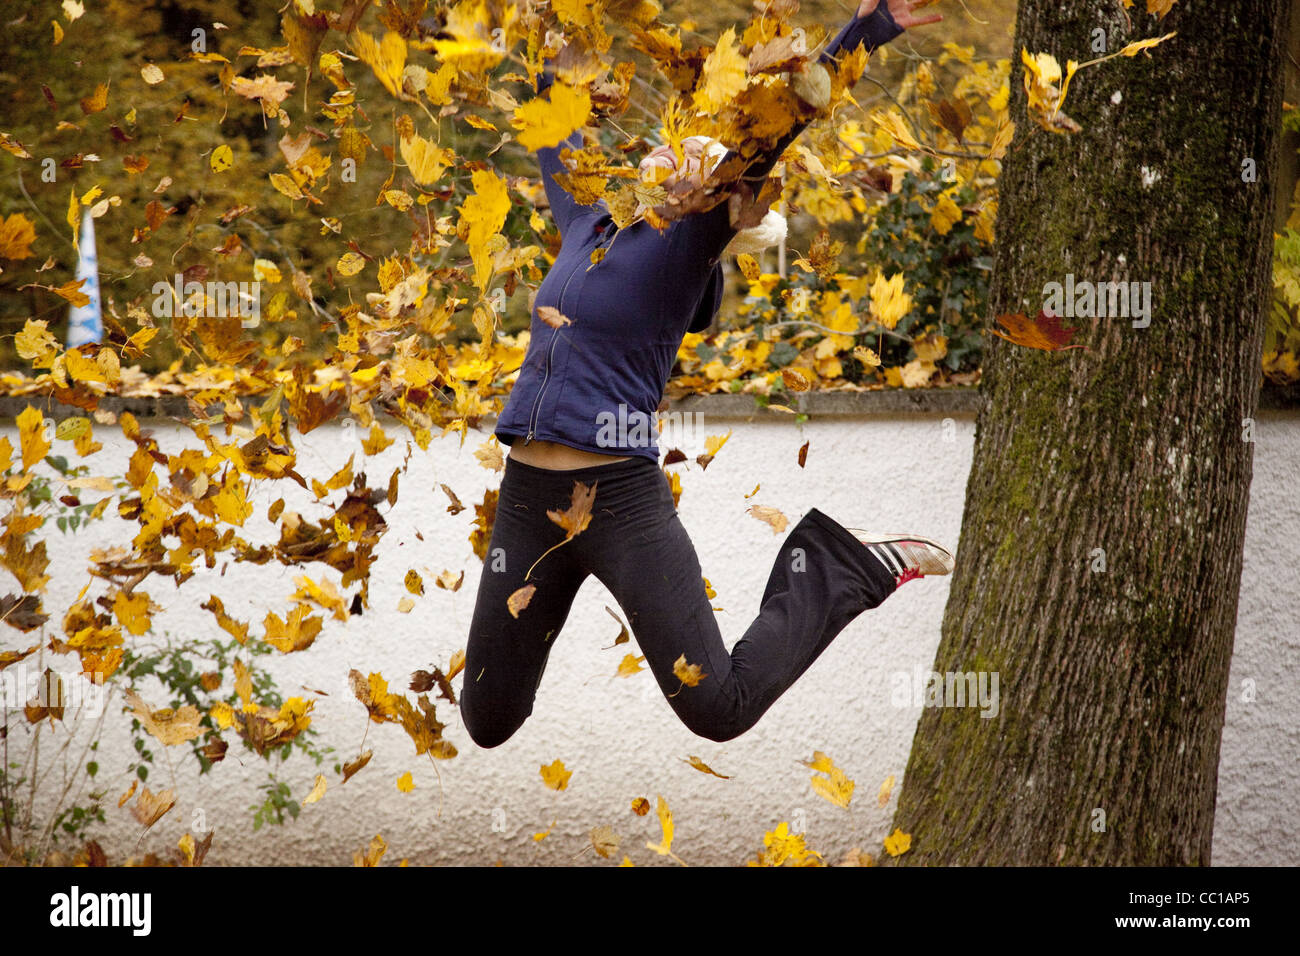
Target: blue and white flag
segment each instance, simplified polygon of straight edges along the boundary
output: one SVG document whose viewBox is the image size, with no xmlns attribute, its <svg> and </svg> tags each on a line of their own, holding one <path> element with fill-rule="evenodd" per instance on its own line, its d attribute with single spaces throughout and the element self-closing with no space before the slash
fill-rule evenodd
<svg viewBox="0 0 1300 956">
<path fill-rule="evenodd" d="M 79 290 L 91 299 L 87 305 L 70 307 L 66 346 L 71 348 L 88 343 L 98 343 L 103 337 L 103 328 L 93 219 L 88 208 L 83 214 L 76 279 L 85 280 Z"/>
</svg>

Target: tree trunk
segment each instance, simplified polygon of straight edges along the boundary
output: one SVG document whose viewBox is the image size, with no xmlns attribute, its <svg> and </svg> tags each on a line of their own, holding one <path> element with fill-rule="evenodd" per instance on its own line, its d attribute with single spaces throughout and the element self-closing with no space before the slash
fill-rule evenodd
<svg viewBox="0 0 1300 956">
<path fill-rule="evenodd" d="M 926 706 L 919 723 L 894 822 L 913 839 L 903 864 L 1207 865 L 1210 861 L 1219 753 L 1238 600 L 1265 315 L 1269 301 L 1284 49 L 1291 0 L 1177 4 L 1162 21 L 1134 4 L 1130 32 L 1121 4 L 1063 0 L 1020 0 L 1011 88 L 1017 135 L 1001 177 L 991 312 L 1038 314 L 1048 282 L 1150 282 L 1151 324 L 1143 329 L 1127 318 L 1064 318 L 1086 350 L 1038 352 L 991 337 L 960 543 L 934 671 L 997 674 L 999 707 Z M 1109 48 L 1176 30 L 1178 35 L 1145 55 L 1111 60 L 1074 76 L 1064 110 L 1084 128 L 1074 135 L 1043 132 L 1026 116 L 1020 48 L 1084 62 L 1092 57 L 1092 30 L 1106 30 Z M 1258 180 L 1242 180 L 1247 159 L 1254 161 Z"/>
</svg>

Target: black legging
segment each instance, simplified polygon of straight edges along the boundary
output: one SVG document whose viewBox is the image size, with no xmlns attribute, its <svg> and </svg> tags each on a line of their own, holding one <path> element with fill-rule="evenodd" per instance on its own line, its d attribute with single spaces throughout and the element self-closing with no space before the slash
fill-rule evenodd
<svg viewBox="0 0 1300 956">
<path fill-rule="evenodd" d="M 764 591 L 760 612 L 729 654 L 723 643 L 693 545 L 678 517 L 665 475 L 650 458 L 638 457 L 574 470 L 547 470 L 507 458 L 490 542 L 470 630 L 460 707 L 469 735 L 481 747 L 496 747 L 511 737 L 531 713 L 544 668 L 579 587 L 593 573 L 618 601 L 653 675 L 676 713 L 693 733 L 719 742 L 748 731 L 858 613 L 880 604 L 896 587 L 895 580 L 849 531 L 813 507 L 783 539 Z M 526 582 L 524 575 L 542 553 L 565 537 L 565 531 L 547 517 L 547 510 L 567 511 L 575 482 L 597 485 L 590 526 L 541 560 Z M 695 687 L 685 686 L 672 669 L 682 655 L 707 675 Z M 529 604 L 516 618 L 508 611 L 507 598 L 528 582 L 537 586 Z"/>
</svg>

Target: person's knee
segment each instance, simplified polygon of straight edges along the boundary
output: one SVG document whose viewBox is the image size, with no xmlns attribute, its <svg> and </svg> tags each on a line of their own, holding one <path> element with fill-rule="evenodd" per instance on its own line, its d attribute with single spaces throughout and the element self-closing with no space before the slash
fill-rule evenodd
<svg viewBox="0 0 1300 956">
<path fill-rule="evenodd" d="M 460 703 L 461 716 L 467 733 L 473 742 L 482 749 L 491 749 L 497 747 L 509 740 L 523 723 L 523 719 L 503 720 L 499 713 L 490 718 L 481 717 L 474 705 L 467 707 L 463 694 Z"/>
</svg>

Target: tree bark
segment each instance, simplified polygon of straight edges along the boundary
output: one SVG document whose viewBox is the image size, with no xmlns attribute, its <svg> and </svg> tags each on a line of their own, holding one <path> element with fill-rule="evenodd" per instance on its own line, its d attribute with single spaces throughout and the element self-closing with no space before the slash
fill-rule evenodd
<svg viewBox="0 0 1300 956">
<path fill-rule="evenodd" d="M 1137 329 L 1128 318 L 1066 318 L 1087 350 L 1037 352 L 991 337 L 958 553 L 934 671 L 998 674 L 999 713 L 970 706 L 925 707 L 919 722 L 894 823 L 913 838 L 899 864 L 1206 865 L 1210 862 L 1218 763 L 1237 608 L 1252 461 L 1251 425 L 1258 401 L 1263 324 L 1270 297 L 1282 76 L 1291 0 L 1177 4 L 1162 21 L 1135 3 L 1130 31 L 1121 4 L 1066 0 L 1020 0 L 1011 88 L 1017 135 L 1002 172 L 990 312 L 1038 314 L 1048 281 L 1151 282 L 1151 325 Z M 1086 62 L 1096 27 L 1105 29 L 1109 48 L 1176 30 L 1177 36 L 1146 54 L 1086 68 L 1072 80 L 1064 110 L 1084 128 L 1074 135 L 1044 132 L 1026 115 L 1020 48 Z M 1242 181 L 1246 159 L 1254 160 L 1258 180 Z"/>
</svg>

